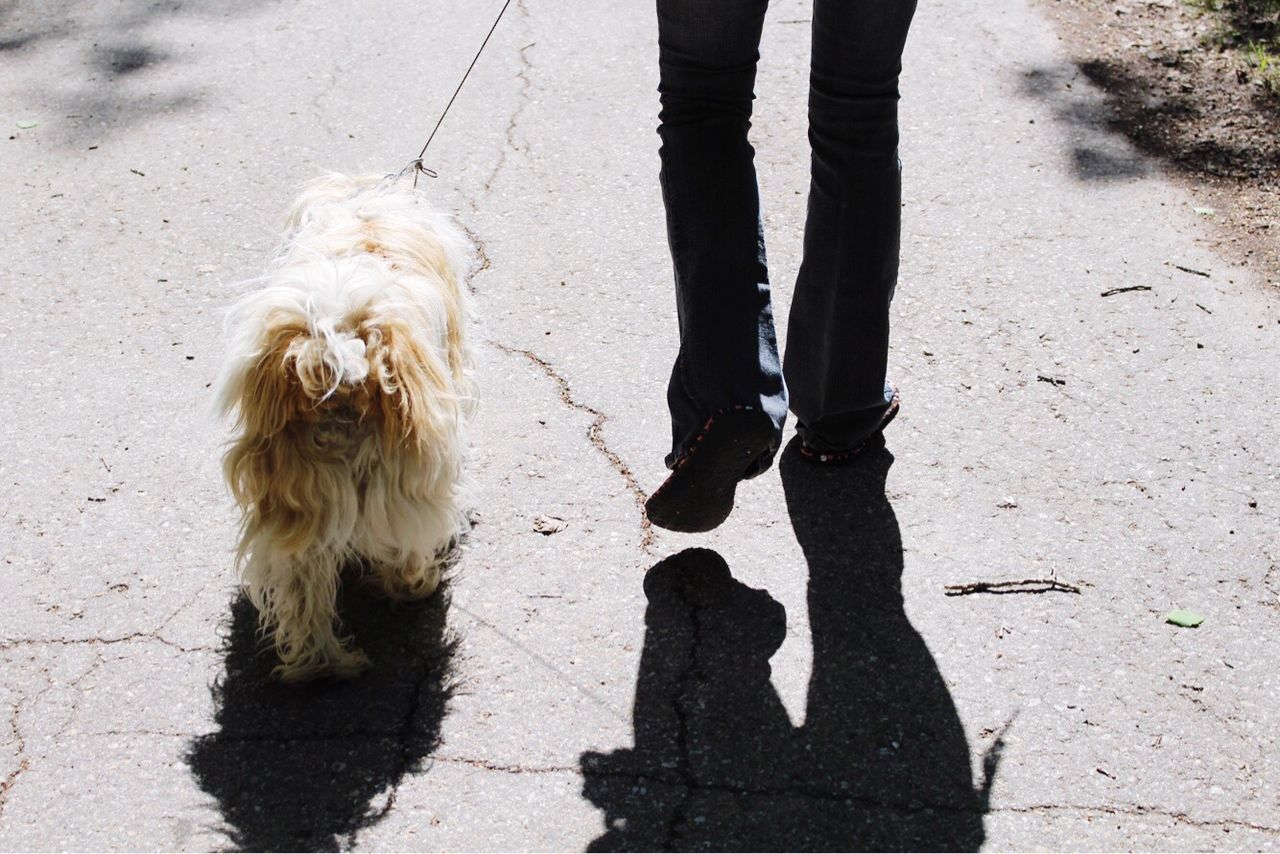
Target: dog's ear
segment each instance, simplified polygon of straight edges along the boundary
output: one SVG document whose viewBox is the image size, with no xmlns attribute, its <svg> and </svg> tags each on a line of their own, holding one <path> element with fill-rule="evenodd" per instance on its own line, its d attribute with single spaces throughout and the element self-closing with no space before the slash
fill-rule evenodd
<svg viewBox="0 0 1280 854">
<path fill-rule="evenodd" d="M 240 361 L 222 383 L 221 402 L 224 411 L 234 411 L 237 424 L 246 436 L 254 438 L 269 438 L 276 435 L 310 403 L 308 392 L 300 375 L 302 366 L 300 358 L 309 339 L 307 327 L 301 319 L 282 314 L 269 318 L 263 325 L 255 348 Z"/>
<path fill-rule="evenodd" d="M 223 456 L 223 470 L 233 496 L 244 512 L 246 528 L 261 524 L 264 507 L 274 483 L 279 461 L 274 459 L 283 448 L 278 436 L 297 414 L 304 394 L 301 383 L 293 366 L 291 353 L 307 329 L 297 318 L 275 311 L 254 327 L 256 335 L 239 339 L 241 350 L 236 358 L 229 360 L 220 384 L 219 405 L 224 414 L 233 414 L 238 436 Z M 243 535 L 236 561 L 242 563 L 249 547 L 249 538 Z"/>
<path fill-rule="evenodd" d="M 450 390 L 449 367 L 443 363 L 428 342 L 423 341 L 413 326 L 402 318 L 385 316 L 362 326 L 361 337 L 365 340 L 368 357 L 371 406 L 380 421 L 384 441 L 391 445 L 403 443 L 421 447 L 448 441 L 459 417 L 458 402 Z"/>
</svg>

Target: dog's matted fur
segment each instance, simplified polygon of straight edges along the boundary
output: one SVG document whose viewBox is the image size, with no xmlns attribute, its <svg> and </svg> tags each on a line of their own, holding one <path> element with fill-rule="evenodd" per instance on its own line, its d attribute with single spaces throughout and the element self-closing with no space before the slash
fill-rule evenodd
<svg viewBox="0 0 1280 854">
<path fill-rule="evenodd" d="M 223 460 L 224 473 L 243 515 L 237 559 L 247 591 L 280 657 L 279 675 L 294 682 L 325 675 L 352 677 L 369 662 L 340 632 L 335 598 L 344 566 L 361 565 L 392 599 L 413 599 L 431 595 L 439 584 L 441 560 L 466 523 L 459 492 L 462 476 L 463 426 L 475 403 L 466 338 L 469 319 L 464 280 L 469 266 L 469 242 L 405 180 L 330 174 L 308 184 L 288 216 L 286 238 L 269 272 L 233 306 L 228 318 L 229 354 L 217 389 L 219 410 L 233 418 L 236 434 Z"/>
</svg>

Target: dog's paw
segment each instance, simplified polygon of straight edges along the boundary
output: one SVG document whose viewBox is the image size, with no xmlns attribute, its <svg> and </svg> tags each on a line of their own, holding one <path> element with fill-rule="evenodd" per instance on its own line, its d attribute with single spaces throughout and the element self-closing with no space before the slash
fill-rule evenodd
<svg viewBox="0 0 1280 854">
<path fill-rule="evenodd" d="M 288 684 L 303 684 L 325 678 L 344 680 L 355 678 L 371 667 L 371 662 L 363 651 L 340 648 L 334 650 L 319 651 L 292 661 L 283 661 L 273 669 L 273 675 Z"/>
<path fill-rule="evenodd" d="M 439 587 L 442 573 L 440 561 L 415 556 L 402 566 L 382 566 L 377 569 L 377 582 L 386 596 L 395 601 L 414 601 L 424 599 L 432 595 Z"/>
</svg>

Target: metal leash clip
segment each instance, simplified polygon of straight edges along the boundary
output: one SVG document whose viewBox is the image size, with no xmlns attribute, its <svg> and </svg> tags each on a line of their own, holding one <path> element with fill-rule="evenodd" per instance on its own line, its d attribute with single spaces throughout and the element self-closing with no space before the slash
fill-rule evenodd
<svg viewBox="0 0 1280 854">
<path fill-rule="evenodd" d="M 414 174 L 414 186 L 416 189 L 419 173 L 425 174 L 428 177 L 434 179 L 439 177 L 438 172 L 423 165 L 423 159 L 420 157 L 411 161 L 402 168 L 395 176 L 395 180 L 401 179 L 407 171 L 413 170 Z"/>
</svg>

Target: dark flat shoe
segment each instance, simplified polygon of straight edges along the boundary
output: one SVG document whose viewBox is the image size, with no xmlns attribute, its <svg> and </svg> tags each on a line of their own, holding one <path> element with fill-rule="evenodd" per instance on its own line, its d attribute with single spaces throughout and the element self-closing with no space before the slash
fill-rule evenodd
<svg viewBox="0 0 1280 854">
<path fill-rule="evenodd" d="M 883 442 L 883 431 L 898 413 L 900 406 L 900 395 L 896 386 L 891 384 L 892 397 L 888 407 L 870 434 L 852 447 L 838 450 L 818 450 L 801 443 L 800 454 L 805 460 L 819 465 L 836 466 L 849 464 L 855 460 L 867 449 L 881 446 Z"/>
<path fill-rule="evenodd" d="M 737 484 L 755 470 L 761 457 L 774 449 L 777 443 L 774 425 L 769 416 L 761 410 L 741 408 L 722 411 L 709 419 L 688 450 L 675 464 L 669 477 L 647 501 L 645 507 L 649 520 L 657 526 L 679 532 L 696 533 L 709 531 L 719 526 L 730 514 L 733 507 Z"/>
</svg>

